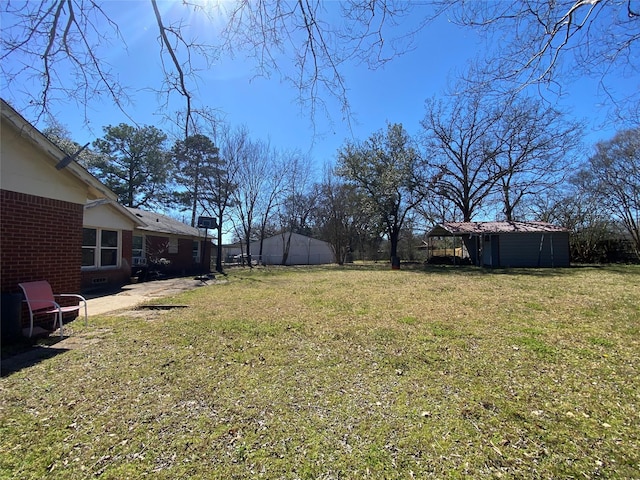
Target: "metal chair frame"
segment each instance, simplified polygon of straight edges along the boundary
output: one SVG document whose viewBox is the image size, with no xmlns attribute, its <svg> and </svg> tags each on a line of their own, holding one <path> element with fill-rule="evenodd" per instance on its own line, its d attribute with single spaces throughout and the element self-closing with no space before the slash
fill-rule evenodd
<svg viewBox="0 0 640 480">
<path fill-rule="evenodd" d="M 88 325 L 87 301 L 83 296 L 76 294 L 54 294 L 50 285 L 46 280 L 21 283 L 19 285 L 23 292 L 25 299 L 24 301 L 28 306 L 30 317 L 30 324 L 27 335 L 29 338 L 33 335 L 34 323 L 34 316 L 39 315 L 51 314 L 54 315 L 53 328 L 58 322 L 60 333 L 60 338 L 63 338 L 63 313 L 78 311 L 84 306 L 85 325 Z M 72 297 L 80 299 L 78 305 L 64 306 L 59 305 L 55 298 Z"/>
</svg>

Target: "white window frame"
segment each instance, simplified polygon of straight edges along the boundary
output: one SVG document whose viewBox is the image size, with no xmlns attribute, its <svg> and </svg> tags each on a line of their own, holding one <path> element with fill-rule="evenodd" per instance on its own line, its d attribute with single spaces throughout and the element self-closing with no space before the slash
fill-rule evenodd
<svg viewBox="0 0 640 480">
<path fill-rule="evenodd" d="M 84 234 L 83 237 L 83 243 L 82 248 L 83 250 L 92 248 L 94 252 L 93 258 L 94 262 L 92 265 L 82 265 L 81 270 L 115 269 L 120 268 L 121 262 L 122 236 L 121 230 L 84 226 L 83 229 L 83 233 L 84 233 L 84 229 L 96 231 L 96 245 L 84 245 Z M 103 266 L 101 263 L 101 254 L 102 250 L 116 250 L 116 264 Z M 115 247 L 106 246 L 102 246 L 102 231 L 111 232 L 115 232 L 117 235 L 117 243 Z"/>
</svg>

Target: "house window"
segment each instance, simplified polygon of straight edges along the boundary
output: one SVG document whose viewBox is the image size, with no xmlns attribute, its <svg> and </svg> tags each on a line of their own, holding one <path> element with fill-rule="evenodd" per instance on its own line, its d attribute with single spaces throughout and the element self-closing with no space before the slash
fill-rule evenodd
<svg viewBox="0 0 640 480">
<path fill-rule="evenodd" d="M 178 239 L 176 238 L 169 238 L 168 251 L 168 253 L 173 254 L 177 254 L 178 252 Z"/>
<path fill-rule="evenodd" d="M 100 266 L 117 266 L 118 260 L 118 232 L 109 230 L 101 230 L 100 259 L 101 257 Z"/>
<path fill-rule="evenodd" d="M 83 228 L 82 265 L 82 267 L 94 268 L 109 267 L 118 267 L 120 243 L 120 235 L 118 231 L 89 228 Z"/>
<path fill-rule="evenodd" d="M 146 263 L 145 244 L 143 236 L 133 236 L 132 249 L 132 255 L 134 264 L 142 264 Z"/>
<path fill-rule="evenodd" d="M 200 242 L 198 241 L 193 241 L 193 262 L 196 263 L 200 263 L 200 257 L 201 259 L 200 250 Z"/>
<path fill-rule="evenodd" d="M 82 259 L 82 266 L 85 267 L 96 266 L 97 237 L 97 229 L 83 228 L 83 236 Z"/>
</svg>

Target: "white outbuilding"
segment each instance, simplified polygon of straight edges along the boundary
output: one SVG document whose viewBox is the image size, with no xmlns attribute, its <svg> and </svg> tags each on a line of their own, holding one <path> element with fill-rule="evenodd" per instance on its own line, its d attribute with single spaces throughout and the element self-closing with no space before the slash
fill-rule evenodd
<svg viewBox="0 0 640 480">
<path fill-rule="evenodd" d="M 303 235 L 290 232 L 285 232 L 263 239 L 262 254 L 260 256 L 260 241 L 252 242 L 250 247 L 252 262 L 267 265 L 312 265 L 329 264 L 335 262 L 335 256 L 331 245 L 327 242 Z M 223 246 L 225 262 L 241 263 L 247 249 L 238 244 Z"/>
</svg>

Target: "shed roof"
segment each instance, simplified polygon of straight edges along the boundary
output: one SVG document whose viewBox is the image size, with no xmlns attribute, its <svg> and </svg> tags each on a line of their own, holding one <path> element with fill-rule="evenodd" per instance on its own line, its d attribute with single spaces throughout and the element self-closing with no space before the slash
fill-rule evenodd
<svg viewBox="0 0 640 480">
<path fill-rule="evenodd" d="M 160 233 L 198 237 L 205 237 L 204 233 L 198 229 L 189 225 L 183 223 L 168 216 L 139 209 L 127 207 L 127 209 L 137 217 L 143 221 L 145 225 L 137 227 L 140 230 Z"/>
<path fill-rule="evenodd" d="M 569 232 L 566 228 L 543 222 L 534 222 L 504 221 L 502 222 L 449 222 L 436 225 L 429 233 L 428 236 L 452 236 L 475 235 L 503 233 L 542 233 Z"/>
</svg>

